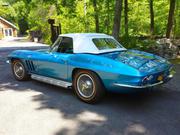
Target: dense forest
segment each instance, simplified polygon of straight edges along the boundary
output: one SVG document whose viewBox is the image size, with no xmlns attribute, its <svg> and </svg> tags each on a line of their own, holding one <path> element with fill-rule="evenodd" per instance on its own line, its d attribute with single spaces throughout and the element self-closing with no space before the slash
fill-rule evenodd
<svg viewBox="0 0 180 135">
<path fill-rule="evenodd" d="M 178 38 L 180 37 L 180 0 L 0 0 L 0 16 L 16 24 L 19 28 L 19 34 L 22 35 L 28 34 L 31 31 L 40 31 L 42 34 L 42 41 L 45 43 L 50 43 L 50 34 L 51 36 L 50 26 L 48 23 L 48 19 L 55 19 L 55 25 L 61 26 L 61 32 L 64 33 L 90 32 L 94 32 L 112 34 L 115 38 L 120 39 L 125 43 L 127 47 L 133 47 L 138 41 L 139 43 L 139 38 L 146 38 L 151 41 L 157 37 Z"/>
</svg>

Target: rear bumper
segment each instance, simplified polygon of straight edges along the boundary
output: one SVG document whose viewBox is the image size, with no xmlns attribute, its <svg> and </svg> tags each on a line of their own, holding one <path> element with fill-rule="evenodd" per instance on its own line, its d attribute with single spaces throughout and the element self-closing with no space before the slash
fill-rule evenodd
<svg viewBox="0 0 180 135">
<path fill-rule="evenodd" d="M 125 84 L 117 83 L 112 84 L 117 87 L 121 87 L 132 88 L 147 88 L 159 85 L 164 83 L 168 81 L 173 78 L 173 75 L 170 75 L 166 78 L 167 79 L 153 84 L 142 85 L 140 86 L 136 85 L 138 86 Z"/>
</svg>

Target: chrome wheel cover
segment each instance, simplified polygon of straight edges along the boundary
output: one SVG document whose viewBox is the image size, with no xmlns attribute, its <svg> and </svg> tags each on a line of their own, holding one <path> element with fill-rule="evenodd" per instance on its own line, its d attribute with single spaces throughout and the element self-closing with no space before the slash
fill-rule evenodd
<svg viewBox="0 0 180 135">
<path fill-rule="evenodd" d="M 23 64 L 20 62 L 16 62 L 13 67 L 14 72 L 15 76 L 19 78 L 19 79 L 23 78 L 24 74 L 25 73 Z"/>
<path fill-rule="evenodd" d="M 94 94 L 95 90 L 94 82 L 92 78 L 92 77 L 87 74 L 82 74 L 78 77 L 77 82 L 77 89 L 80 95 L 85 98 L 89 98 Z"/>
</svg>

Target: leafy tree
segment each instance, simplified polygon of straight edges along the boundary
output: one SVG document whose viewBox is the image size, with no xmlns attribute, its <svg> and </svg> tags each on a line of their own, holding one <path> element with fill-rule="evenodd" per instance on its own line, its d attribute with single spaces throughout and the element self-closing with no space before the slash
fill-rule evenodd
<svg viewBox="0 0 180 135">
<path fill-rule="evenodd" d="M 98 1 L 94 0 L 93 1 L 94 15 L 95 21 L 96 31 L 98 34 L 99 30 L 99 18 L 97 6 L 97 2 Z"/>
<path fill-rule="evenodd" d="M 28 29 L 29 29 L 28 24 L 28 20 L 27 16 L 28 16 L 27 4 L 23 1 L 19 1 L 15 3 L 14 3 L 12 7 L 13 7 L 16 12 L 17 16 L 16 14 L 16 18 L 19 28 L 19 34 L 23 35 L 26 34 Z"/>
<path fill-rule="evenodd" d="M 46 43 L 50 43 L 50 26 L 48 23 L 48 19 L 55 19 L 55 25 L 61 25 L 62 29 L 62 33 L 93 32 L 97 32 L 111 34 L 116 38 L 125 41 L 124 43 L 130 47 L 134 47 L 140 43 L 142 48 L 142 43 L 137 39 L 140 37 L 148 37 L 151 35 L 156 36 L 165 37 L 170 30 L 172 36 L 176 37 L 180 37 L 180 1 L 178 0 L 113 0 L 0 0 L 0 16 L 10 21 L 18 26 L 20 34 L 25 34 L 29 31 L 35 30 L 36 31 L 41 31 L 43 40 Z M 126 40 L 123 40 L 124 36 Z"/>
<path fill-rule="evenodd" d="M 0 0 L 0 16 L 6 19 L 11 22 L 16 24 L 17 22 L 16 23 L 16 18 L 17 14 L 14 9 L 8 2 L 4 2 L 3 0 Z"/>
<path fill-rule="evenodd" d="M 174 30 L 173 36 L 174 34 L 174 37 L 180 38 L 180 1 L 177 0 L 176 3 L 175 15 L 174 20 L 174 29 L 173 32 Z"/>
</svg>

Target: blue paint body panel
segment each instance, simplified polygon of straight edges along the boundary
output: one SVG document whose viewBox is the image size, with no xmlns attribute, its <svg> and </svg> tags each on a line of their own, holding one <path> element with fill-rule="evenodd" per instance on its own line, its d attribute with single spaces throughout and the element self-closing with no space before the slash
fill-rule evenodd
<svg viewBox="0 0 180 135">
<path fill-rule="evenodd" d="M 34 73 L 39 75 L 46 76 L 62 80 L 69 82 L 72 82 L 73 78 L 72 77 L 73 70 L 78 68 L 83 69 L 90 70 L 94 72 L 99 76 L 103 83 L 106 89 L 111 91 L 122 92 L 126 90 L 124 87 L 115 86 L 114 83 L 135 86 L 139 86 L 156 83 L 159 81 L 158 78 L 159 76 L 163 76 L 163 81 L 166 82 L 170 79 L 167 78 L 170 73 L 170 69 L 172 66 L 168 61 L 158 56 L 148 53 L 136 50 L 128 50 L 122 51 L 112 52 L 97 54 L 84 54 L 86 53 L 80 54 L 69 54 L 54 52 L 50 52 L 46 49 L 47 50 L 28 51 L 30 50 L 18 50 L 11 53 L 8 57 L 9 59 L 16 58 L 21 59 L 24 63 L 29 73 Z M 142 80 L 146 77 L 151 75 L 154 77 L 145 83 Z"/>
</svg>

